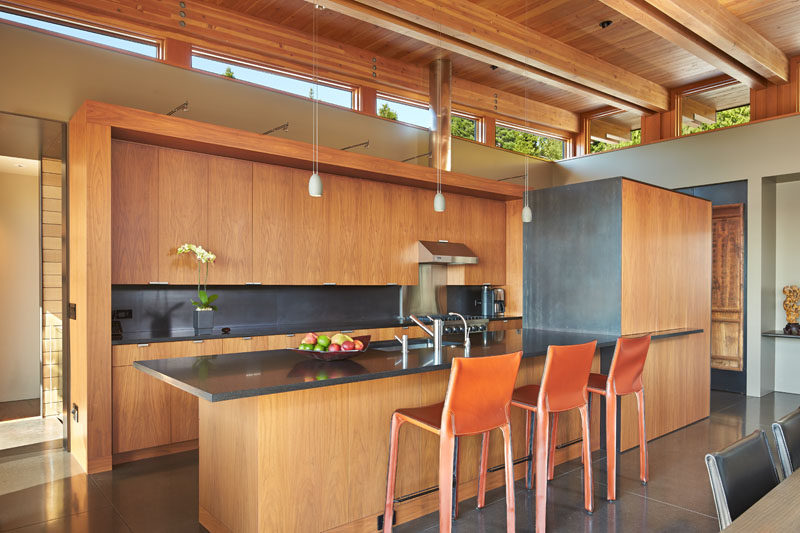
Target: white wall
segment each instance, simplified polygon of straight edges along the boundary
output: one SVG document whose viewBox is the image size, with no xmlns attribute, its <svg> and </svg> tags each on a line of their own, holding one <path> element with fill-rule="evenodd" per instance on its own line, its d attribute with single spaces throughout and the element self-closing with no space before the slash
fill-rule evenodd
<svg viewBox="0 0 800 533">
<path fill-rule="evenodd" d="M 220 77 L 176 67 L 0 23 L 0 50 L 15 50 L 14 54 L 3 54 L 3 69 L 14 76 L 6 76 L 0 86 L 0 111 L 51 119 L 66 122 L 84 101 L 90 99 L 164 114 L 188 99 L 189 112 L 178 112 L 179 117 L 260 133 L 286 122 L 290 123 L 288 132 L 274 132 L 272 136 L 310 142 L 312 109 L 309 100 L 268 90 Z M 400 161 L 430 151 L 428 130 L 321 104 L 319 141 L 321 145 L 340 148 L 370 140 L 369 148 L 354 148 L 354 152 Z M 452 171 L 496 179 L 522 174 L 522 156 L 455 138 L 453 145 Z M 553 164 L 531 159 L 532 173 L 540 186 L 551 186 Z M 419 158 L 411 163 L 428 166 L 428 158 Z"/>
<path fill-rule="evenodd" d="M 775 289 L 776 303 L 773 329 L 781 330 L 786 325 L 786 316 L 782 306 L 785 297 L 782 292 L 783 287 L 789 285 L 800 285 L 800 193 L 800 181 L 776 183 L 776 250 Z M 800 339 L 783 339 L 779 338 L 775 341 L 775 390 L 800 394 Z"/>
<path fill-rule="evenodd" d="M 0 306 L 0 402 L 34 398 L 38 398 L 40 391 L 40 318 L 39 295 L 40 273 L 39 210 L 39 166 L 37 161 L 26 160 L 25 168 L 21 169 L 9 163 L 8 158 L 0 158 L 0 196 L 0 294 L 3 300 Z"/>
<path fill-rule="evenodd" d="M 774 390 L 777 370 L 772 350 L 773 342 L 760 336 L 765 322 L 771 325 L 774 306 L 772 301 L 775 284 L 774 189 L 774 181 L 764 181 L 764 177 L 792 174 L 800 171 L 800 159 L 797 152 L 797 139 L 800 134 L 800 116 L 793 116 L 712 132 L 690 136 L 633 148 L 583 157 L 557 163 L 553 179 L 554 185 L 617 176 L 624 176 L 669 188 L 712 184 L 746 179 L 748 183 L 748 298 L 747 312 L 749 317 L 747 331 L 748 384 L 747 391 L 749 395 L 761 396 Z"/>
</svg>

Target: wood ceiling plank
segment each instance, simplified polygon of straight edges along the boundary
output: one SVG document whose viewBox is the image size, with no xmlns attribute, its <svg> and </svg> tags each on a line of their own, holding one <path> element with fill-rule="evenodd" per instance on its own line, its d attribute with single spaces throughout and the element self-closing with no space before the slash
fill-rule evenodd
<svg viewBox="0 0 800 533">
<path fill-rule="evenodd" d="M 157 38 L 179 40 L 200 48 L 256 62 L 264 62 L 301 73 L 310 74 L 313 57 L 311 37 L 307 34 L 214 6 L 194 3 L 185 12 L 187 17 L 179 17 L 177 3 L 173 9 L 156 0 L 26 0 L 27 7 L 60 16 L 121 29 Z M 320 38 L 318 42 L 318 69 L 321 77 L 355 85 L 366 85 L 403 96 L 427 99 L 428 90 L 427 69 L 409 63 L 387 58 L 359 48 Z M 517 119 L 525 119 L 525 99 L 511 93 L 483 85 L 456 79 L 454 83 L 453 101 L 475 111 L 484 111 L 492 115 L 498 114 Z M 529 121 L 563 131 L 577 131 L 577 114 L 562 108 L 529 99 L 527 105 Z M 178 27 L 178 21 L 186 21 L 186 27 Z M 499 101 L 496 109 L 494 102 L 495 93 Z"/>
<path fill-rule="evenodd" d="M 773 83 L 781 83 L 789 80 L 789 64 L 787 56 L 776 46 L 720 4 L 715 0 L 646 0 L 649 4 L 680 24 L 685 26 L 717 48 Z"/>
<path fill-rule="evenodd" d="M 733 77 L 753 89 L 766 88 L 767 82 L 765 78 L 710 44 L 644 0 L 599 0 L 604 4 L 614 9 L 624 16 L 632 20 L 663 38 L 684 49 L 721 71 Z"/>
<path fill-rule="evenodd" d="M 597 96 L 604 96 L 608 104 L 642 112 L 668 109 L 668 92 L 666 88 L 531 29 L 477 5 L 453 0 L 400 0 L 372 1 L 367 4 L 354 0 L 317 0 L 319 4 L 356 18 L 486 63 L 572 91 L 590 92 Z"/>
</svg>

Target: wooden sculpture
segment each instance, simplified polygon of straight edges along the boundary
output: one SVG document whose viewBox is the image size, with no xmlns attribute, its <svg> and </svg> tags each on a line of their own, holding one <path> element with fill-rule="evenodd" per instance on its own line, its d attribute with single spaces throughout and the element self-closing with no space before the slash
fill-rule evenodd
<svg viewBox="0 0 800 533">
<path fill-rule="evenodd" d="M 786 297 L 783 304 L 787 319 L 787 324 L 784 329 L 784 334 L 795 335 L 800 335 L 800 324 L 798 324 L 798 316 L 800 316 L 800 289 L 797 285 L 783 287 L 783 292 Z"/>
</svg>

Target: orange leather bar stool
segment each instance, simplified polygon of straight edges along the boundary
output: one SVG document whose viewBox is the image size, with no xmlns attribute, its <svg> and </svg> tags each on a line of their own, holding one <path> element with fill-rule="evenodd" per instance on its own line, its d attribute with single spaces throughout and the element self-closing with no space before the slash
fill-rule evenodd
<svg viewBox="0 0 800 533">
<path fill-rule="evenodd" d="M 618 450 L 617 443 L 617 395 L 636 394 L 639 422 L 640 479 L 644 485 L 648 479 L 647 450 L 645 424 L 644 390 L 641 378 L 651 339 L 649 335 L 634 338 L 618 338 L 608 376 L 595 373 L 590 374 L 587 390 L 591 393 L 602 395 L 606 402 L 606 442 L 608 483 L 607 484 L 607 499 L 612 501 L 616 499 L 617 459 Z"/>
<path fill-rule="evenodd" d="M 515 532 L 514 480 L 510 428 L 510 410 L 511 396 L 519 368 L 522 352 L 517 352 L 510 354 L 476 358 L 453 358 L 447 394 L 443 403 L 422 407 L 396 410 L 392 416 L 390 450 L 384 518 L 384 532 L 391 532 L 398 451 L 399 428 L 407 422 L 439 435 L 439 532 L 447 533 L 451 531 L 451 509 L 454 497 L 453 482 L 456 437 L 467 435 L 482 434 L 481 462 L 479 474 L 478 507 L 484 507 L 488 452 L 489 432 L 497 427 L 503 433 L 506 481 L 507 532 Z"/>
<path fill-rule="evenodd" d="M 554 429 L 557 422 L 557 413 L 578 408 L 581 415 L 583 431 L 584 499 L 585 510 L 593 512 L 592 476 L 587 384 L 596 347 L 597 340 L 585 344 L 562 346 L 549 346 L 546 359 L 541 385 L 526 385 L 515 390 L 512 397 L 512 405 L 526 409 L 527 446 L 529 455 L 533 456 L 534 439 L 536 450 L 536 531 L 544 532 L 546 523 L 546 501 L 547 479 L 552 478 L 553 460 L 555 444 L 555 433 L 551 434 L 548 441 L 548 429 L 550 414 L 554 415 Z M 528 463 L 527 488 L 531 487 L 532 463 Z"/>
</svg>

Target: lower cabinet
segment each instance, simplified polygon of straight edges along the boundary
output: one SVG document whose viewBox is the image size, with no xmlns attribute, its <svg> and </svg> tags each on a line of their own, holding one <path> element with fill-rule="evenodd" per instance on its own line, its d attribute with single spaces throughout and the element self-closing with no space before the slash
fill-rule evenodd
<svg viewBox="0 0 800 533">
<path fill-rule="evenodd" d="M 488 331 L 506 330 L 515 329 L 522 329 L 522 321 L 521 317 L 516 319 L 508 319 L 494 320 L 490 321 L 487 327 Z"/>
<path fill-rule="evenodd" d="M 211 340 L 156 343 L 145 345 L 121 345 L 112 347 L 112 366 L 112 379 L 112 452 L 116 454 L 197 439 L 199 422 L 198 399 L 194 396 L 156 379 L 134 368 L 131 363 L 135 360 L 148 360 L 166 358 L 218 354 L 223 352 L 223 342 L 220 338 Z"/>
<path fill-rule="evenodd" d="M 171 442 L 171 405 L 170 391 L 173 387 L 151 377 L 131 366 L 112 367 L 112 452 L 117 453 L 163 445 Z"/>
</svg>

